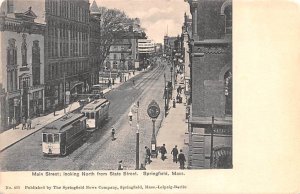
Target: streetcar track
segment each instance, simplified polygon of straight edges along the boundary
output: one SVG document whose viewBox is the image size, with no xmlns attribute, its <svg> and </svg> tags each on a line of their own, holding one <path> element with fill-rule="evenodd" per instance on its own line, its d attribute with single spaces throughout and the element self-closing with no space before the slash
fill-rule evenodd
<svg viewBox="0 0 300 194">
<path fill-rule="evenodd" d="M 151 73 L 146 76 L 146 78 L 152 78 L 150 79 L 145 79 L 141 77 L 140 79 L 142 79 L 137 85 L 140 90 L 137 89 L 137 93 L 130 98 L 127 99 L 131 100 L 128 104 L 132 104 L 133 103 L 129 103 L 136 101 L 131 99 L 139 99 L 146 93 L 147 93 L 147 88 L 151 88 L 153 84 L 161 74 L 163 72 L 164 68 L 162 65 L 158 65 Z M 108 146 L 107 142 L 111 140 L 107 130 L 109 124 L 113 124 L 114 125 L 124 122 L 122 116 L 124 116 L 124 114 L 119 114 L 117 115 L 122 115 L 121 118 L 114 115 L 115 120 L 114 118 L 104 126 L 103 127 L 101 131 L 97 133 L 94 133 L 99 137 L 91 137 L 91 141 L 96 138 L 96 141 L 92 142 L 89 141 L 90 145 L 92 145 L 98 142 L 102 139 L 102 142 L 96 147 L 100 147 L 104 149 Z M 74 156 L 73 160 L 74 162 L 80 158 L 85 151 L 89 148 L 89 155 L 87 157 L 88 159 L 83 160 L 85 161 L 89 161 L 96 154 L 98 150 L 96 148 L 93 150 L 90 149 L 91 148 L 90 146 L 86 146 L 86 148 L 82 150 Z M 118 105 L 116 105 L 111 107 L 111 111 L 114 112 L 119 112 L 115 110 L 119 109 L 118 108 Z M 84 164 L 78 165 L 79 169 L 83 169 L 86 165 L 86 163 Z M 116 135 L 121 131 L 117 130 Z M 125 108 L 127 109 L 131 106 L 127 107 Z M 141 88 L 144 87 L 143 91 Z M 120 118 L 117 120 L 115 119 Z"/>
</svg>

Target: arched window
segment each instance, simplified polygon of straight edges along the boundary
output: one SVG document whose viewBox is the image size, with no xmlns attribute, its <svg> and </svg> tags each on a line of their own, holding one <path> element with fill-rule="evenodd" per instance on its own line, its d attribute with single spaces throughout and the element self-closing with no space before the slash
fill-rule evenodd
<svg viewBox="0 0 300 194">
<path fill-rule="evenodd" d="M 22 60 L 22 66 L 27 66 L 27 49 L 26 36 L 24 33 L 22 36 L 23 39 L 21 48 Z"/>
<path fill-rule="evenodd" d="M 40 41 L 37 40 L 33 41 L 32 54 L 32 71 L 33 85 L 39 85 L 40 83 L 40 51 L 39 42 Z"/>
<path fill-rule="evenodd" d="M 9 91 L 13 91 L 17 90 L 17 49 L 16 44 L 15 46 L 16 40 L 14 39 L 10 39 L 8 40 L 7 55 L 7 90 Z"/>
<path fill-rule="evenodd" d="M 225 114 L 230 115 L 232 115 L 232 71 L 230 70 L 226 72 L 224 76 L 225 88 Z"/>
<path fill-rule="evenodd" d="M 222 147 L 218 147 L 214 148 L 213 157 L 213 168 L 222 169 L 228 169 L 232 168 L 232 148 L 230 147 L 220 146 Z"/>
<path fill-rule="evenodd" d="M 228 34 L 232 34 L 232 6 L 230 5 L 226 7 L 224 11 L 225 17 L 225 33 Z"/>
<path fill-rule="evenodd" d="M 224 15 L 225 19 L 225 34 L 232 34 L 232 0 L 228 0 L 226 1 L 225 1 L 221 7 L 221 15 Z"/>
</svg>

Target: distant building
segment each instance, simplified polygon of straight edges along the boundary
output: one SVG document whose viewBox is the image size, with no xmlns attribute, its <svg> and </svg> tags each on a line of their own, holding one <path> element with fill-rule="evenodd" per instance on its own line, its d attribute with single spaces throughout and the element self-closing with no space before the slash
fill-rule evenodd
<svg viewBox="0 0 300 194">
<path fill-rule="evenodd" d="M 170 37 L 166 35 L 164 37 L 164 56 L 166 57 L 168 56 L 172 58 L 174 53 L 175 45 L 175 39 L 176 41 L 177 37 Z"/>
<path fill-rule="evenodd" d="M 155 52 L 155 44 L 152 40 L 146 39 L 139 39 L 138 42 L 138 50 L 140 54 L 151 54 Z"/>
<path fill-rule="evenodd" d="M 45 24 L 35 22 L 37 16 L 30 6 L 24 9 L 14 4 L 11 0 L 2 3 L 0 16 L 0 37 L 1 47 L 0 68 L 1 86 L 0 90 L 1 100 L 1 128 L 4 128 L 11 124 L 12 118 L 15 117 L 17 122 L 20 122 L 21 117 L 32 117 L 44 112 L 45 108 L 45 104 L 44 67 L 45 63 L 44 58 L 44 42 Z"/>
<path fill-rule="evenodd" d="M 186 13 L 184 15 L 184 23 L 182 27 L 182 36 L 181 34 L 182 42 L 182 49 L 183 59 L 184 71 L 185 89 L 185 93 L 188 104 L 191 103 L 189 99 L 190 99 L 191 85 L 191 70 L 190 65 L 191 67 L 190 58 L 190 54 L 189 56 L 190 51 L 190 47 L 189 43 L 191 39 L 192 35 L 192 21 Z M 187 112 L 189 112 L 189 105 L 187 108 Z"/>
<path fill-rule="evenodd" d="M 191 66 L 191 108 L 189 122 L 190 135 L 188 163 L 190 168 L 232 168 L 232 0 L 188 0 L 190 7 L 192 18 L 192 31 L 190 56 Z"/>
<path fill-rule="evenodd" d="M 120 32 L 116 35 L 110 48 L 109 53 L 104 62 L 105 68 L 106 70 L 121 71 L 133 70 L 139 67 L 139 60 L 138 43 L 138 39 L 141 38 L 141 34 L 136 32 L 131 31 L 134 29 L 130 28 L 129 31 Z"/>
</svg>

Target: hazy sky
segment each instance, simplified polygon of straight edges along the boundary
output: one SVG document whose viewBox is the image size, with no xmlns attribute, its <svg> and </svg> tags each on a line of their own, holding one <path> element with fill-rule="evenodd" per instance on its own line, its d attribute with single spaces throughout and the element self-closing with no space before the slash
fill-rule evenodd
<svg viewBox="0 0 300 194">
<path fill-rule="evenodd" d="M 125 11 L 128 16 L 133 18 L 138 17 L 141 21 L 142 27 L 146 29 L 148 37 L 158 43 L 163 43 L 163 37 L 167 32 L 167 25 L 168 27 L 168 36 L 176 36 L 181 33 L 181 28 L 183 24 L 184 17 L 184 13 L 190 14 L 189 9 L 189 4 L 183 0 L 96 0 L 98 6 L 103 6 L 109 8 L 116 8 Z M 90 0 L 91 5 L 94 0 Z"/>
</svg>

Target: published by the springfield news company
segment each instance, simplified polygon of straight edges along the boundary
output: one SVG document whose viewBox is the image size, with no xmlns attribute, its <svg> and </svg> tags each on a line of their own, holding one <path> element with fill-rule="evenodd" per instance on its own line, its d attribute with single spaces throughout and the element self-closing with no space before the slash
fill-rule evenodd
<svg viewBox="0 0 300 194">
<path fill-rule="evenodd" d="M 97 184 L 93 184 L 88 182 L 83 182 L 80 184 L 75 185 L 66 183 L 64 184 L 46 184 L 44 185 L 37 182 L 31 184 L 19 186 L 17 185 L 3 185 L 4 193 L 10 193 L 19 190 L 26 192 L 35 191 L 41 191 L 39 192 L 47 191 L 51 192 L 68 191 L 72 192 L 73 191 L 114 191 L 137 190 L 141 191 L 146 190 L 151 190 L 155 191 L 164 190 L 175 191 L 186 190 L 187 186 L 183 184 L 173 184 L 169 182 L 168 184 L 159 184 L 157 180 L 157 182 L 145 182 L 141 184 L 127 183 L 123 182 L 116 182 L 109 184 L 105 184 L 101 183 Z M 76 172 L 72 171 L 68 172 L 69 171 L 59 172 L 46 171 L 42 172 L 31 172 L 31 177 L 77 177 L 115 177 L 135 177 L 139 179 L 145 177 L 179 177 L 185 176 L 185 172 L 171 171 L 157 171 L 153 172 L 149 171 L 137 172 L 130 172 L 126 171 L 122 172 L 110 171 L 106 172 L 92 171 L 86 171 Z"/>
</svg>

